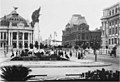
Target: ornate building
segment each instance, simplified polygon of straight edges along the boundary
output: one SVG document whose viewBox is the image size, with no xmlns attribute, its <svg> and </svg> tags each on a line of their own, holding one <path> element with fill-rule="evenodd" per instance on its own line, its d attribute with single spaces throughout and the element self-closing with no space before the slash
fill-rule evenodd
<svg viewBox="0 0 120 82">
<path fill-rule="evenodd" d="M 7 49 L 7 50 L 12 48 L 21 49 L 28 48 L 30 43 L 34 42 L 33 41 L 33 31 L 34 31 L 30 24 L 22 17 L 16 12 L 16 7 L 15 10 L 14 10 L 9 14 L 1 18 L 0 19 L 0 49 Z"/>
<path fill-rule="evenodd" d="M 96 30 L 98 31 L 89 31 L 89 26 L 86 21 L 85 19 L 86 18 L 80 15 L 76 14 L 74 15 L 73 15 L 71 19 L 67 25 L 66 26 L 65 30 L 63 30 L 62 41 L 62 45 L 72 45 L 73 46 L 78 45 L 82 46 L 80 45 L 88 43 L 90 46 L 90 42 L 93 42 L 93 40 L 96 41 L 94 40 L 98 40 L 98 41 L 100 45 L 101 39 L 101 31 Z M 96 39 L 97 38 L 99 39 Z"/>
<path fill-rule="evenodd" d="M 101 35 L 102 39 L 102 47 L 105 48 L 106 48 L 106 46 L 109 48 L 111 48 L 115 46 L 116 44 L 119 45 L 120 43 L 120 3 L 118 3 L 110 7 L 103 10 L 103 15 L 101 19 L 102 23 L 102 28 L 103 32 L 102 30 L 102 37 Z"/>
</svg>

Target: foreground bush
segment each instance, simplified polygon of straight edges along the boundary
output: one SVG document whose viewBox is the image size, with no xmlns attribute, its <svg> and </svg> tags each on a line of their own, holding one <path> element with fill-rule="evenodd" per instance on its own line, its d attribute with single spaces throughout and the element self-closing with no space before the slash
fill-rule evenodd
<svg viewBox="0 0 120 82">
<path fill-rule="evenodd" d="M 31 70 L 28 68 L 21 65 L 17 66 L 15 65 L 13 66 L 5 66 L 1 68 L 2 72 L 1 76 L 4 80 L 9 81 L 25 81 L 29 79 L 30 78 L 32 77 L 28 76 L 28 75 Z"/>
<path fill-rule="evenodd" d="M 105 70 L 104 68 L 101 70 L 89 71 L 85 73 L 83 73 L 81 74 L 81 78 L 83 78 L 87 80 L 110 80 L 119 81 L 120 75 L 120 71 L 115 70 L 117 71 L 115 72 L 114 72 L 111 70 Z"/>
</svg>

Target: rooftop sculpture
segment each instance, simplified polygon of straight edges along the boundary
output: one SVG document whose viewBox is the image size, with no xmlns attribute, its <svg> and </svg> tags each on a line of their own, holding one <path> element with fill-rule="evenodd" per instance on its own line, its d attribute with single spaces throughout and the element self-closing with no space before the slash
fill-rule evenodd
<svg viewBox="0 0 120 82">
<path fill-rule="evenodd" d="M 32 19 L 31 26 L 34 27 L 35 22 L 39 22 L 39 18 L 40 14 L 39 13 L 41 9 L 41 7 L 38 8 L 40 9 L 35 10 L 32 14 L 32 18 L 31 16 Z"/>
</svg>

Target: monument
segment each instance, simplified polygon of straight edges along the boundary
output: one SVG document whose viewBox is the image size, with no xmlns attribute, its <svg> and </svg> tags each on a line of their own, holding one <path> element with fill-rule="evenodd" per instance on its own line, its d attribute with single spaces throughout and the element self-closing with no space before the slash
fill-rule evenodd
<svg viewBox="0 0 120 82">
<path fill-rule="evenodd" d="M 32 14 L 32 18 L 31 16 L 32 20 L 31 25 L 34 29 L 33 38 L 33 43 L 34 45 L 37 40 L 39 46 L 40 42 L 40 33 L 39 22 L 39 18 L 40 14 L 39 13 L 41 9 L 41 7 L 38 8 L 40 9 L 35 10 Z"/>
</svg>

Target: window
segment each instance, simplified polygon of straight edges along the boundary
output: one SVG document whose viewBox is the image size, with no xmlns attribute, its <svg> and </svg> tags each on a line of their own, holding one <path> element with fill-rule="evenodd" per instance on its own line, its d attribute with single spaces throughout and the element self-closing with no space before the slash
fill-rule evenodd
<svg viewBox="0 0 120 82">
<path fill-rule="evenodd" d="M 28 48 L 28 43 L 23 44 L 25 45 L 25 48 Z"/>
<path fill-rule="evenodd" d="M 27 40 L 28 40 L 28 33 L 24 33 L 24 39 Z"/>
<path fill-rule="evenodd" d="M 114 39 L 112 39 L 112 45 L 114 43 Z"/>
<path fill-rule="evenodd" d="M 117 20 L 115 20 L 115 24 L 117 24 Z"/>
<path fill-rule="evenodd" d="M 119 33 L 118 32 L 118 30 L 116 26 L 115 28 L 115 34 Z"/>
<path fill-rule="evenodd" d="M 117 44 L 117 38 L 114 38 L 114 43 Z"/>
<path fill-rule="evenodd" d="M 109 29 L 109 35 L 111 35 L 111 29 Z"/>
<path fill-rule="evenodd" d="M 111 26 L 111 22 L 109 22 L 109 26 Z"/>
<path fill-rule="evenodd" d="M 114 25 L 114 21 L 112 21 L 112 25 Z"/>
<path fill-rule="evenodd" d="M 114 28 L 112 28 L 112 34 L 114 34 Z"/>
<path fill-rule="evenodd" d="M 1 31 L 1 39 L 3 39 L 3 33 Z"/>
<path fill-rule="evenodd" d="M 112 10 L 112 15 L 114 15 L 114 10 Z"/>
<path fill-rule="evenodd" d="M 117 9 L 116 7 L 115 12 L 117 15 Z"/>
<path fill-rule="evenodd" d="M 111 10 L 109 13 L 110 17 L 111 15 Z"/>
<path fill-rule="evenodd" d="M 13 43 L 13 48 L 16 48 L 16 43 Z"/>
<path fill-rule="evenodd" d="M 1 46 L 2 48 L 2 44 L 1 42 Z"/>
<path fill-rule="evenodd" d="M 19 42 L 19 48 L 22 48 L 22 42 Z"/>
<path fill-rule="evenodd" d="M 17 32 L 13 32 L 13 39 L 17 39 Z"/>
<path fill-rule="evenodd" d="M 111 39 L 109 39 L 109 46 L 111 43 Z"/>
<path fill-rule="evenodd" d="M 4 32 L 4 39 L 6 39 L 6 32 Z"/>
<path fill-rule="evenodd" d="M 22 40 L 23 33 L 21 31 L 19 34 L 19 40 Z"/>
</svg>

